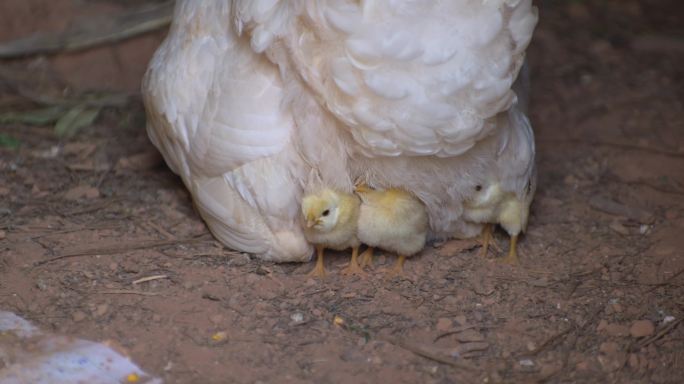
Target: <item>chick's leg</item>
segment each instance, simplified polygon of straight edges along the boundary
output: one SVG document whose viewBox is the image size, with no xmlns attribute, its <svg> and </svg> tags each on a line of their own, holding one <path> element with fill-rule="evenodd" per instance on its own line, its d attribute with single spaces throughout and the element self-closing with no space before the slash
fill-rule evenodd
<svg viewBox="0 0 684 384">
<path fill-rule="evenodd" d="M 482 246 L 480 253 L 480 257 L 486 257 L 488 250 L 490 245 L 498 251 L 502 251 L 501 250 L 494 237 L 493 238 L 493 234 L 494 224 L 488 223 L 484 225 L 481 236 Z"/>
<path fill-rule="evenodd" d="M 352 247 L 352 255 L 351 260 L 348 267 L 347 267 L 340 272 L 345 275 L 356 275 L 365 276 L 366 274 L 359 265 L 357 260 L 358 256 L 358 251 L 359 247 Z"/>
<path fill-rule="evenodd" d="M 360 268 L 364 268 L 368 266 L 372 267 L 374 248 L 370 247 L 364 251 L 360 256 Z"/>
<path fill-rule="evenodd" d="M 393 267 L 387 271 L 387 277 L 391 277 L 402 276 L 404 275 L 404 271 L 403 267 L 406 259 L 406 256 L 402 255 L 399 255 L 397 261 Z"/>
<path fill-rule="evenodd" d="M 484 225 L 482 232 L 482 245 L 480 253 L 481 258 L 482 257 L 486 257 L 488 250 L 489 244 L 492 237 L 492 224 L 488 223 Z"/>
<path fill-rule="evenodd" d="M 509 251 L 507 256 L 503 258 L 500 262 L 502 263 L 514 265 L 518 265 L 519 263 L 517 255 L 517 245 L 518 235 L 512 235 L 510 241 L 510 246 Z"/>
<path fill-rule="evenodd" d="M 317 260 L 316 264 L 314 268 L 308 275 L 313 277 L 324 278 L 326 274 L 323 262 L 324 255 L 324 251 L 325 247 L 321 245 L 316 245 L 317 255 Z"/>
</svg>

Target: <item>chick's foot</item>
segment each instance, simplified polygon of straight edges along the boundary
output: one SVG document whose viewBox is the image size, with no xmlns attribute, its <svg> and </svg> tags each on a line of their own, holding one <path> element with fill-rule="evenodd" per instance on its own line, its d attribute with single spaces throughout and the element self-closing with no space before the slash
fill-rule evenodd
<svg viewBox="0 0 684 384">
<path fill-rule="evenodd" d="M 374 248 L 370 247 L 367 249 L 359 256 L 360 260 L 360 266 L 361 268 L 372 267 L 374 252 Z"/>
<path fill-rule="evenodd" d="M 404 276 L 404 265 L 406 257 L 400 254 L 393 268 L 386 270 L 385 275 L 387 278 L 391 278 Z"/>
<path fill-rule="evenodd" d="M 326 272 L 324 266 L 323 260 L 324 256 L 324 246 L 317 246 L 317 261 L 315 266 L 313 270 L 307 274 L 311 277 L 323 278 L 326 276 Z"/>
<path fill-rule="evenodd" d="M 509 250 L 508 255 L 499 261 L 500 263 L 514 265 L 518 265 L 519 261 L 517 255 L 517 243 L 518 237 L 516 234 L 515 236 L 511 236 L 510 242 L 510 246 Z"/>
<path fill-rule="evenodd" d="M 350 275 L 365 276 L 367 275 L 359 265 L 357 260 L 358 254 L 358 247 L 354 247 L 352 250 L 352 257 L 348 267 L 344 268 L 340 273 L 344 275 Z"/>
</svg>

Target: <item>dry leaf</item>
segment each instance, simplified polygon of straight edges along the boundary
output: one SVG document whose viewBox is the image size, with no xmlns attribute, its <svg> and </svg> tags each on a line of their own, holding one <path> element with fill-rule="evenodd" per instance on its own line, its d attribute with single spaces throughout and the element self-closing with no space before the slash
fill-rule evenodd
<svg viewBox="0 0 684 384">
<path fill-rule="evenodd" d="M 100 193 L 98 189 L 87 185 L 81 185 L 76 187 L 72 188 L 65 193 L 63 197 L 68 200 L 77 200 L 85 198 L 90 199 L 96 198 L 100 196 Z"/>
<path fill-rule="evenodd" d="M 21 124 L 36 125 L 38 126 L 51 124 L 58 120 L 64 113 L 64 109 L 58 105 L 54 107 L 51 107 L 34 110 L 19 112 L 7 112 L 0 115 L 0 124 Z"/>
<path fill-rule="evenodd" d="M 146 152 L 119 159 L 115 167 L 116 171 L 125 170 L 143 171 L 153 169 L 162 164 L 163 159 L 158 151 L 152 151 Z"/>
<path fill-rule="evenodd" d="M 72 108 L 59 118 L 54 129 L 56 135 L 61 138 L 66 138 L 71 137 L 77 133 L 81 129 L 92 125 L 99 115 L 100 109 L 98 108 L 87 108 L 83 105 L 79 105 Z"/>
<path fill-rule="evenodd" d="M 479 242 L 474 240 L 450 240 L 445 243 L 441 246 L 437 252 L 439 256 L 452 256 L 474 248 L 479 245 Z"/>
</svg>

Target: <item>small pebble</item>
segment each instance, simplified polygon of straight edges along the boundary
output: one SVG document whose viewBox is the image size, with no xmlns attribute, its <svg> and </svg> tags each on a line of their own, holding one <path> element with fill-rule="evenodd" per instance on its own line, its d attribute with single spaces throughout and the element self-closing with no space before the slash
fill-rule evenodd
<svg viewBox="0 0 684 384">
<path fill-rule="evenodd" d="M 72 320 L 73 318 L 74 322 L 79 322 L 84 320 L 87 316 L 84 312 L 80 311 L 75 311 L 72 315 Z"/>
<path fill-rule="evenodd" d="M 531 367 L 535 365 L 533 361 L 530 359 L 523 359 L 519 361 L 519 363 L 520 365 L 526 367 Z"/>
<path fill-rule="evenodd" d="M 637 355 L 635 354 L 630 354 L 628 360 L 629 366 L 633 369 L 638 369 L 639 367 L 639 359 Z"/>
<path fill-rule="evenodd" d="M 609 355 L 614 354 L 618 351 L 619 347 L 617 343 L 613 342 L 603 342 L 599 347 L 599 351 L 602 353 Z"/>
<path fill-rule="evenodd" d="M 439 318 L 436 325 L 436 330 L 444 332 L 450 330 L 452 327 L 453 323 L 450 319 L 446 318 Z"/>
<path fill-rule="evenodd" d="M 564 183 L 567 185 L 572 185 L 570 186 L 577 184 L 578 180 L 575 176 L 571 175 L 567 175 L 564 179 Z"/>
<path fill-rule="evenodd" d="M 579 371 L 587 371 L 589 368 L 589 362 L 585 360 L 581 361 L 576 364 L 576 369 Z"/>
<path fill-rule="evenodd" d="M 304 316 L 303 314 L 299 312 L 296 312 L 292 314 L 291 313 L 290 318 L 294 323 L 298 324 L 303 322 L 304 320 Z"/>
<path fill-rule="evenodd" d="M 596 330 L 599 331 L 605 330 L 607 327 L 609 323 L 604 319 L 601 319 L 598 325 Z"/>
<path fill-rule="evenodd" d="M 44 291 L 48 289 L 48 285 L 42 279 L 38 279 L 36 283 L 36 286 L 39 290 Z"/>
<path fill-rule="evenodd" d="M 211 337 L 211 340 L 214 342 L 222 342 L 226 340 L 227 340 L 228 336 L 227 332 L 223 331 L 222 331 L 214 333 Z"/>
<path fill-rule="evenodd" d="M 626 236 L 630 234 L 629 229 L 622 224 L 622 223 L 618 221 L 614 221 L 609 224 L 609 228 L 621 235 Z"/>
<path fill-rule="evenodd" d="M 606 332 L 611 336 L 618 337 L 622 337 L 627 336 L 631 333 L 630 332 L 629 328 L 623 325 L 617 324 L 609 324 L 606 328 Z"/>
<path fill-rule="evenodd" d="M 663 324 L 667 324 L 676 320 L 677 319 L 673 316 L 668 316 L 670 315 L 666 316 L 665 316 L 663 320 Z"/>
<path fill-rule="evenodd" d="M 97 306 L 94 312 L 94 315 L 97 317 L 101 317 L 105 315 L 107 313 L 108 309 L 108 305 L 106 304 L 101 304 Z"/>
<path fill-rule="evenodd" d="M 655 330 L 654 324 L 649 320 L 639 320 L 634 322 L 630 328 L 630 332 L 631 336 L 636 338 L 648 336 L 653 334 Z"/>
</svg>

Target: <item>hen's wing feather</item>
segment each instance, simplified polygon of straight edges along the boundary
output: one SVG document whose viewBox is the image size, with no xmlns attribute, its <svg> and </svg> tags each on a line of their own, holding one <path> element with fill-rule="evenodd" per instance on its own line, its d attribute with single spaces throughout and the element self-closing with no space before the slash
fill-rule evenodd
<svg viewBox="0 0 684 384">
<path fill-rule="evenodd" d="M 251 52 L 245 42 L 237 38 L 229 27 L 225 26 L 225 20 L 229 19 L 230 9 L 227 1 L 215 1 L 213 5 L 197 6 L 188 1 L 179 3 L 173 27 L 167 40 L 152 61 L 145 85 L 145 97 L 147 105 L 168 122 L 166 134 L 183 149 L 193 173 L 208 176 L 214 176 L 229 172 L 250 161 L 280 152 L 288 142 L 292 128 L 292 117 L 280 107 L 283 92 L 276 70 L 270 62 Z"/>
<path fill-rule="evenodd" d="M 310 251 L 296 222 L 297 213 L 291 204 L 301 192 L 297 172 L 303 171 L 291 149 L 292 117 L 281 105 L 283 90 L 276 67 L 265 58 L 253 52 L 248 42 L 240 38 L 226 22 L 232 13 L 231 2 L 227 0 L 204 2 L 188 0 L 178 2 L 173 23 L 169 35 L 152 60 L 143 85 L 143 93 L 148 116 L 148 133 L 172 169 L 179 174 L 192 193 L 198 209 L 214 234 L 226 244 L 240 250 L 262 254 L 266 258 L 295 261 L 308 259 Z"/>
</svg>

